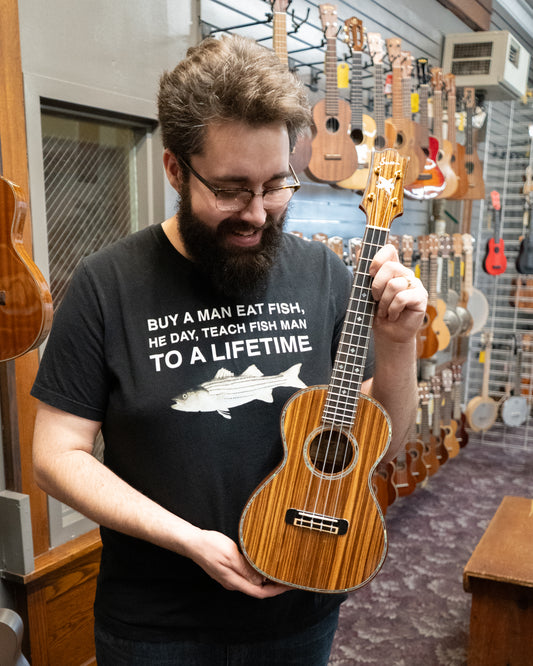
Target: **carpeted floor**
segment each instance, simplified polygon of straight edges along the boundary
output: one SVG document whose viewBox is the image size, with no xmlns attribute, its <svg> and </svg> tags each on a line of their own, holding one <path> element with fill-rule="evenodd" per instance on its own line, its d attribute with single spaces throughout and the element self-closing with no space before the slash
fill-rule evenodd
<svg viewBox="0 0 533 666">
<path fill-rule="evenodd" d="M 498 448 L 474 441 L 472 435 L 468 444 L 455 458 L 451 459 L 422 487 L 418 486 L 413 494 L 398 500 L 388 508 L 386 519 L 389 544 L 388 556 L 381 571 L 367 586 L 353 592 L 342 607 L 339 626 L 331 654 L 330 666 L 355 664 L 385 666 L 462 666 L 466 664 L 471 597 L 463 590 L 462 575 L 464 567 L 504 496 L 511 495 L 533 498 L 533 451 Z"/>
</svg>

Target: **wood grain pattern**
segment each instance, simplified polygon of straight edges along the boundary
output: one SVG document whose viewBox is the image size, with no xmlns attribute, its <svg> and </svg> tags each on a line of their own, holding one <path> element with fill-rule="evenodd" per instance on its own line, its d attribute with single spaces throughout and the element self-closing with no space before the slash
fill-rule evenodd
<svg viewBox="0 0 533 666">
<path fill-rule="evenodd" d="M 282 416 L 282 431 L 285 454 L 283 462 L 254 494 L 244 510 L 240 528 L 240 542 L 245 555 L 259 571 L 269 578 L 304 589 L 337 592 L 354 589 L 368 582 L 379 570 L 385 559 L 387 548 L 385 524 L 370 481 L 375 466 L 387 448 L 390 435 L 389 419 L 382 407 L 373 399 L 362 395 L 352 432 L 348 434 L 351 444 L 351 462 L 343 473 L 329 475 L 317 473 L 309 453 L 310 440 L 324 429 L 319 419 L 326 399 L 327 387 L 316 386 L 299 391 L 287 403 Z M 345 519 L 349 525 L 347 533 L 341 536 L 287 524 L 285 518 L 288 507 Z M 319 492 L 322 498 L 319 506 L 316 499 Z"/>
<path fill-rule="evenodd" d="M 18 357 L 36 347 L 45 339 L 51 327 L 53 312 L 51 295 L 45 280 L 23 245 L 23 227 L 27 207 L 20 188 L 6 179 L 0 176 L 0 362 Z"/>
</svg>

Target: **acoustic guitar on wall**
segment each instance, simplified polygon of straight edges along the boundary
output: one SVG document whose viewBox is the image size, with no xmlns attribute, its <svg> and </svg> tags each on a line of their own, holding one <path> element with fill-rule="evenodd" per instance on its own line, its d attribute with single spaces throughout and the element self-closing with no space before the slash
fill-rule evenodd
<svg viewBox="0 0 533 666">
<path fill-rule="evenodd" d="M 272 2 L 273 22 L 273 41 L 274 51 L 282 63 L 288 67 L 289 65 L 287 46 L 287 17 L 286 12 L 291 0 L 275 0 Z M 311 157 L 312 149 L 312 139 L 315 128 L 309 128 L 299 136 L 291 153 L 290 162 L 296 173 L 302 172 L 308 165 Z"/>
<path fill-rule="evenodd" d="M 362 378 L 375 307 L 371 292 L 370 264 L 377 251 L 386 243 L 391 222 L 403 212 L 403 182 L 407 160 L 392 149 L 374 153 L 369 182 L 360 205 L 368 218 L 346 315 L 329 386 L 312 386 L 297 392 L 286 403 L 281 416 L 281 427 L 284 455 L 280 464 L 250 497 L 242 513 L 239 532 L 242 552 L 255 569 L 268 578 L 301 589 L 328 592 L 339 592 L 358 588 L 371 580 L 383 565 L 387 550 L 387 539 L 384 518 L 372 487 L 371 478 L 388 447 L 391 431 L 390 418 L 373 398 L 361 393 Z"/>
<path fill-rule="evenodd" d="M 338 25 L 336 7 L 331 4 L 320 4 L 319 8 L 321 22 L 325 33 L 326 43 L 326 61 L 325 65 L 326 85 L 326 96 L 313 106 L 313 118 L 316 129 L 316 134 L 312 142 L 312 154 L 305 173 L 312 179 L 320 181 L 335 183 L 352 175 L 357 169 L 357 151 L 350 137 L 350 126 L 351 112 L 350 105 L 339 96 L 337 81 L 337 57 L 336 42 Z"/>
<path fill-rule="evenodd" d="M 53 314 L 52 298 L 45 279 L 25 248 L 23 242 L 23 230 L 27 207 L 22 191 L 18 186 L 0 175 L 0 362 L 14 359 L 35 348 L 46 338 L 51 327 Z"/>
<path fill-rule="evenodd" d="M 345 28 L 352 55 L 350 90 L 351 121 L 350 128 L 350 136 L 356 148 L 358 165 L 356 171 L 347 179 L 341 180 L 336 184 L 340 187 L 355 190 L 363 190 L 368 180 L 371 153 L 374 146 L 374 139 L 376 135 L 376 123 L 372 117 L 363 113 L 362 54 L 364 46 L 364 33 L 362 20 L 352 17 L 345 22 Z"/>
</svg>

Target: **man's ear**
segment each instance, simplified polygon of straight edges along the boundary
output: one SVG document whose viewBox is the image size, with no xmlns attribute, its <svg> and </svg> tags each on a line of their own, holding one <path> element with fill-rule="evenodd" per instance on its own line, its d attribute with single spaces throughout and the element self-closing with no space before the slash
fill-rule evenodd
<svg viewBox="0 0 533 666">
<path fill-rule="evenodd" d="M 179 193 L 183 182 L 183 170 L 179 162 L 173 153 L 168 148 L 164 150 L 163 157 L 163 162 L 168 181 L 175 190 Z"/>
</svg>

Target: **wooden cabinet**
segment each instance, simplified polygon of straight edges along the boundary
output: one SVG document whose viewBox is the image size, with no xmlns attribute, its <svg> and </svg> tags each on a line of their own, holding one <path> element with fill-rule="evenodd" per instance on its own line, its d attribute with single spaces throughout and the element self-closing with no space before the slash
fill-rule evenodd
<svg viewBox="0 0 533 666">
<path fill-rule="evenodd" d="M 468 656 L 468 666 L 531 666 L 533 651 L 533 500 L 520 497 L 505 496 L 464 570 L 464 589 L 472 594 Z"/>
<path fill-rule="evenodd" d="M 28 575 L 17 575 L 4 572 L 4 577 L 12 589 L 25 625 L 23 652 L 34 666 L 84 666 L 95 663 L 93 604 L 101 552 L 101 545 L 98 529 L 84 535 L 35 558 L 35 570 Z"/>
</svg>

